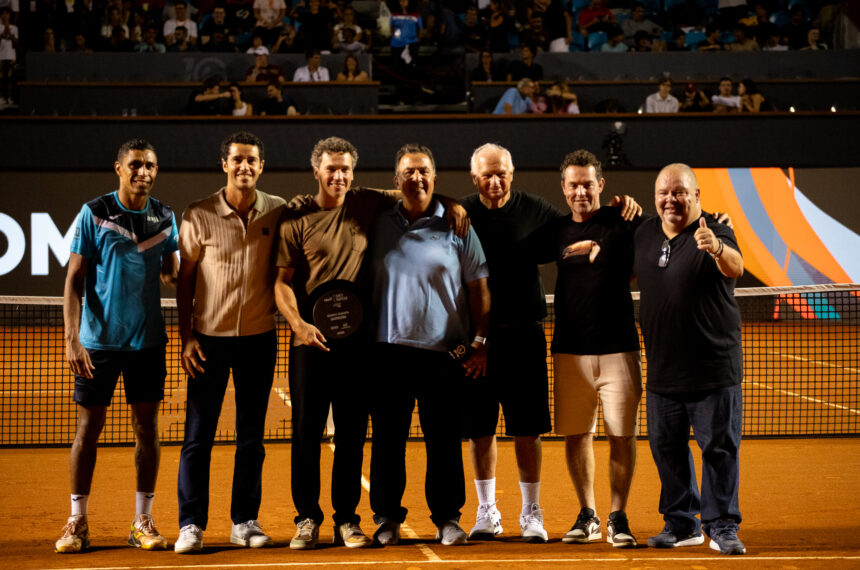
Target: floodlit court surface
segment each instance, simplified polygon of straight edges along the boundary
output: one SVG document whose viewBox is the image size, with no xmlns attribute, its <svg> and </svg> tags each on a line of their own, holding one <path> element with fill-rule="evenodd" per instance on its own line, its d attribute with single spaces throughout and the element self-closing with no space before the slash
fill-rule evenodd
<svg viewBox="0 0 860 570">
<path fill-rule="evenodd" d="M 747 546 L 747 556 L 723 556 L 704 545 L 675 549 L 614 549 L 604 541 L 583 545 L 564 545 L 560 539 L 574 521 L 579 508 L 565 467 L 562 441 L 545 441 L 541 497 L 550 542 L 539 546 L 518 541 L 520 500 L 512 442 L 500 441 L 497 493 L 505 531 L 500 539 L 447 548 L 432 540 L 435 532 L 423 497 L 424 443 L 410 442 L 407 449 L 408 481 L 404 505 L 410 509 L 401 546 L 355 550 L 331 546 L 332 531 L 329 486 L 332 452 L 330 445 L 322 443 L 323 488 L 321 502 L 327 518 L 322 527 L 321 545 L 314 551 L 291 551 L 288 546 L 295 514 L 290 496 L 290 444 L 268 444 L 260 519 L 276 546 L 258 551 L 229 545 L 229 504 L 233 448 L 229 445 L 216 446 L 213 454 L 209 527 L 204 534 L 204 552 L 196 555 L 139 551 L 125 544 L 134 509 L 133 449 L 126 447 L 100 448 L 89 512 L 92 551 L 81 555 L 59 555 L 52 552 L 69 510 L 68 448 L 0 449 L 0 513 L 0 567 L 18 570 L 37 568 L 367 568 L 378 564 L 380 569 L 579 568 L 860 568 L 860 441 L 849 439 L 818 439 L 747 440 L 742 444 L 740 505 L 744 518 L 739 535 Z M 663 528 L 657 509 L 659 483 L 646 441 L 637 442 L 639 459 L 628 511 L 631 527 L 641 543 Z M 172 544 L 178 535 L 176 481 L 180 447 L 165 446 L 153 513 L 159 530 Z M 608 444 L 596 442 L 598 514 L 605 525 L 609 502 L 607 470 Z M 476 502 L 467 446 L 463 444 L 467 494 L 461 525 L 468 531 L 474 522 Z M 359 510 L 367 534 L 374 530 L 365 486 Z M 369 444 L 365 456 L 365 476 L 369 465 Z"/>
</svg>

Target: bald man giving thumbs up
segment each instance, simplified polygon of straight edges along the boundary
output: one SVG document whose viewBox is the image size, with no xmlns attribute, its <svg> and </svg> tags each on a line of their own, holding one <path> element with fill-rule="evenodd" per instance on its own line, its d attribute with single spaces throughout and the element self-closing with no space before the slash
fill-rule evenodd
<svg viewBox="0 0 860 570">
<path fill-rule="evenodd" d="M 634 271 L 638 277 L 641 293 L 640 321 L 645 343 L 648 366 L 647 391 L 647 422 L 650 447 L 662 483 L 659 508 L 666 524 L 662 532 L 647 540 L 650 547 L 667 548 L 704 544 L 703 530 L 710 536 L 710 548 L 725 554 L 745 554 L 745 545 L 736 537 L 741 517 L 738 501 L 739 466 L 738 461 L 742 414 L 742 362 L 740 313 L 733 294 L 737 278 L 743 274 L 743 262 L 733 231 L 702 212 L 696 175 L 686 164 L 670 164 L 659 173 L 655 186 L 655 201 L 658 217 L 642 223 L 635 233 Z M 700 494 L 688 441 L 691 426 L 702 453 L 702 483 Z"/>
</svg>

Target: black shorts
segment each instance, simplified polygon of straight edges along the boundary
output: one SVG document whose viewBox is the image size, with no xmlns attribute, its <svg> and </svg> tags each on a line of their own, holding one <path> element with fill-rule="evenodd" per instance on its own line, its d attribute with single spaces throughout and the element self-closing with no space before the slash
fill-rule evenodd
<svg viewBox="0 0 860 570">
<path fill-rule="evenodd" d="M 123 376 L 127 404 L 159 402 L 163 399 L 166 374 L 165 345 L 160 345 L 156 347 L 134 351 L 97 350 L 87 349 L 94 367 L 92 379 L 75 375 L 74 401 L 83 406 L 109 406 L 120 374 Z"/>
<path fill-rule="evenodd" d="M 500 404 L 504 413 L 505 434 L 509 436 L 534 436 L 551 431 L 548 396 L 547 343 L 542 324 L 538 322 L 492 330 L 488 338 L 488 372 L 486 377 L 470 382 L 469 401 L 465 409 L 465 437 L 478 438 L 495 434 L 498 422 Z"/>
</svg>

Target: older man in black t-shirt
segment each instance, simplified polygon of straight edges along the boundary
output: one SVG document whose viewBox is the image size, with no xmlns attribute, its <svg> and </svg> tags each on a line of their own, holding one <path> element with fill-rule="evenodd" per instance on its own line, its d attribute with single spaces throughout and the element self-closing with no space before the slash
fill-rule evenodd
<svg viewBox="0 0 860 570">
<path fill-rule="evenodd" d="M 636 232 L 634 269 L 641 289 L 640 321 L 645 341 L 648 370 L 647 422 L 651 449 L 662 484 L 659 507 L 665 521 L 664 531 L 648 540 L 649 546 L 663 548 L 703 544 L 702 528 L 710 535 L 710 548 L 725 554 L 745 554 L 745 547 L 736 535 L 741 518 L 738 501 L 738 453 L 741 436 L 742 406 L 742 362 L 740 313 L 733 295 L 736 279 L 743 274 L 743 262 L 733 231 L 702 212 L 696 175 L 686 164 L 671 164 L 659 173 L 655 186 L 655 203 L 659 217 L 642 223 Z M 702 453 L 702 486 L 699 494 L 689 443 L 690 426 Z"/>
</svg>

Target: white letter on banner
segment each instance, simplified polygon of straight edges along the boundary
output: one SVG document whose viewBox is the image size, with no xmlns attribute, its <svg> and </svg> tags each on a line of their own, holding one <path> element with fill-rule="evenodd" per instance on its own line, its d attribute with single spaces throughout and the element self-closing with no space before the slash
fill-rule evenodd
<svg viewBox="0 0 860 570">
<path fill-rule="evenodd" d="M 49 248 L 62 266 L 67 265 L 70 255 L 70 248 L 77 222 L 77 215 L 65 235 L 60 234 L 49 213 L 31 213 L 31 257 L 32 275 L 49 275 L 48 254 Z"/>
<path fill-rule="evenodd" d="M 0 212 L 0 233 L 4 234 L 8 245 L 5 253 L 0 258 L 0 275 L 4 275 L 16 268 L 24 256 L 26 247 L 26 237 L 20 225 L 11 217 Z"/>
</svg>

